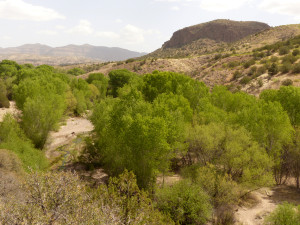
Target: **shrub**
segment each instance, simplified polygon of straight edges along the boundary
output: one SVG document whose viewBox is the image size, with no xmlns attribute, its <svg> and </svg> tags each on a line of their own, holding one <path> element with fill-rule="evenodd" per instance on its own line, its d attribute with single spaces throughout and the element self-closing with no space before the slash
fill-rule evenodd
<svg viewBox="0 0 300 225">
<path fill-rule="evenodd" d="M 248 74 L 250 76 L 255 74 L 257 70 L 257 67 L 256 66 L 252 66 L 249 71 Z"/>
<path fill-rule="evenodd" d="M 246 85 L 244 84 L 248 84 L 251 80 L 251 78 L 247 76 L 243 77 L 240 81 L 240 83 Z"/>
<path fill-rule="evenodd" d="M 266 66 L 260 66 L 262 67 L 258 67 L 256 73 L 257 76 L 259 76 L 265 73 L 267 69 Z"/>
<path fill-rule="evenodd" d="M 281 69 L 279 69 L 281 73 L 288 73 L 292 68 L 292 64 L 288 62 L 287 62 L 283 63 L 283 65 L 279 68 Z"/>
<path fill-rule="evenodd" d="M 263 82 L 262 79 L 258 79 L 258 83 L 259 87 L 262 87 L 263 86 Z"/>
<path fill-rule="evenodd" d="M 300 52 L 299 49 L 294 49 L 292 53 L 293 56 L 295 56 L 299 55 Z"/>
<path fill-rule="evenodd" d="M 0 108 L 4 107 L 5 108 L 9 108 L 10 104 L 8 99 L 7 96 L 7 92 L 6 87 L 3 81 L 1 79 L 0 81 Z"/>
<path fill-rule="evenodd" d="M 270 74 L 272 76 L 277 74 L 279 70 L 278 67 L 279 66 L 275 63 L 272 63 L 270 67 L 268 69 L 269 76 Z"/>
<path fill-rule="evenodd" d="M 294 73 L 300 73 L 300 63 L 298 63 L 294 65 L 292 71 Z"/>
<path fill-rule="evenodd" d="M 283 46 L 279 48 L 279 53 L 280 55 L 284 55 L 288 54 L 290 50 L 288 46 Z"/>
<path fill-rule="evenodd" d="M 290 54 L 285 56 L 282 58 L 282 63 L 289 63 L 293 64 L 297 61 L 297 57 L 294 56 Z"/>
<path fill-rule="evenodd" d="M 284 79 L 286 80 L 282 81 L 282 85 L 286 86 L 290 86 L 293 85 L 293 81 L 290 79 Z"/>
<path fill-rule="evenodd" d="M 270 61 L 274 63 L 278 61 L 278 57 L 274 56 L 273 55 L 270 59 Z"/>
<path fill-rule="evenodd" d="M 300 207 L 299 205 L 297 209 L 292 205 L 287 203 L 283 203 L 276 208 L 274 212 L 273 212 L 266 218 L 265 223 L 267 225 L 299 225 L 300 223 Z"/>
<path fill-rule="evenodd" d="M 240 78 L 242 75 L 242 73 L 238 70 L 234 72 L 233 77 L 234 80 Z"/>
<path fill-rule="evenodd" d="M 237 66 L 239 66 L 240 63 L 237 61 L 231 61 L 233 62 L 230 62 L 226 65 L 230 68 L 233 68 Z"/>
<path fill-rule="evenodd" d="M 83 69 L 75 67 L 75 68 L 68 70 L 67 73 L 75 76 L 81 75 L 85 73 L 85 71 Z"/>
<path fill-rule="evenodd" d="M 29 169 L 38 170 L 44 170 L 48 165 L 48 164 L 43 152 L 34 148 L 31 142 L 26 137 L 24 133 L 20 128 L 19 125 L 13 117 L 8 113 L 4 118 L 2 123 L 0 123 L 0 148 L 9 150 L 13 152 L 18 156 L 22 163 L 23 168 L 28 171 Z"/>
<path fill-rule="evenodd" d="M 253 59 L 250 60 L 244 63 L 244 65 L 243 65 L 245 69 L 246 69 L 255 64 L 255 60 Z"/>
<path fill-rule="evenodd" d="M 124 62 L 127 64 L 135 61 L 135 59 L 131 58 L 129 59 L 128 59 Z"/>
<path fill-rule="evenodd" d="M 202 189 L 199 185 L 193 184 L 185 180 L 170 186 L 172 187 L 167 186 L 161 189 L 158 189 L 156 195 L 157 206 L 159 210 L 167 214 L 169 214 L 176 224 L 205 224 L 210 216 L 212 207 L 209 201 L 209 197 Z"/>
</svg>

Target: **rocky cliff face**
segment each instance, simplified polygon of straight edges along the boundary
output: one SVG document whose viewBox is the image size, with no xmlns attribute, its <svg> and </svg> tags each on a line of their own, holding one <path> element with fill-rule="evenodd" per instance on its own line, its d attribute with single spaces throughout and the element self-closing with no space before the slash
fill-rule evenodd
<svg viewBox="0 0 300 225">
<path fill-rule="evenodd" d="M 247 36 L 270 28 L 270 26 L 264 23 L 258 22 L 246 21 L 248 22 L 243 22 L 227 20 L 215 20 L 210 22 L 204 23 L 189 27 L 184 28 L 175 32 L 170 40 L 164 43 L 163 48 L 178 48 L 190 43 L 196 40 L 203 39 L 210 39 L 216 41 L 225 42 L 230 43 L 241 39 Z"/>
</svg>

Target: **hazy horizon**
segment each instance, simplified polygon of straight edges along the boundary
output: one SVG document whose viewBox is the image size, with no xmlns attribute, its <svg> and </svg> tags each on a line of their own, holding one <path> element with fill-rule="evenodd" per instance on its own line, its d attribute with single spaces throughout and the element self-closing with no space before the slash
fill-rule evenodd
<svg viewBox="0 0 300 225">
<path fill-rule="evenodd" d="M 34 0 L 0 0 L 0 24 L 2 28 L 0 35 L 0 47 L 5 48 L 37 43 L 54 47 L 59 47 L 72 44 L 77 45 L 89 44 L 94 46 L 117 47 L 139 52 L 151 52 L 161 47 L 163 43 L 169 39 L 176 30 L 189 26 L 217 19 L 229 19 L 239 21 L 258 21 L 274 26 L 299 23 L 300 1 L 294 0 L 281 1 L 277 0 L 231 0 L 227 1 L 217 0 L 136 0 L 125 1 L 115 0 L 107 2 L 102 2 L 94 0 L 82 1 L 77 0 L 69 1 L 46 0 L 42 1 Z"/>
</svg>

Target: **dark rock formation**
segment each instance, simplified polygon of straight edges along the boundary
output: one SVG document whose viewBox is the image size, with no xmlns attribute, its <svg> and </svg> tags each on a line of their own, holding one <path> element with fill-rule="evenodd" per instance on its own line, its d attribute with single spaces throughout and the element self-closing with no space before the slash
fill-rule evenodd
<svg viewBox="0 0 300 225">
<path fill-rule="evenodd" d="M 249 35 L 254 34 L 259 32 L 270 28 L 270 26 L 264 23 L 248 21 L 244 22 L 227 20 L 215 20 L 213 21 L 196 25 L 184 28 L 175 32 L 170 40 L 164 43 L 163 48 L 178 48 L 190 43 L 196 40 L 203 39 L 210 39 L 216 41 L 225 42 L 230 43 L 241 39 Z"/>
</svg>

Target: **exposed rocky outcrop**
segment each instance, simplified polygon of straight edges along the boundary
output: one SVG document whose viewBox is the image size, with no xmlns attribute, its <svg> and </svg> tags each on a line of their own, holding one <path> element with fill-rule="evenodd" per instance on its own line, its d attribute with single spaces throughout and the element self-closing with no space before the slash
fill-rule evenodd
<svg viewBox="0 0 300 225">
<path fill-rule="evenodd" d="M 162 47 L 165 49 L 168 48 L 178 48 L 197 40 L 202 39 L 209 39 L 220 42 L 226 42 L 228 43 L 232 42 L 237 41 L 249 35 L 254 34 L 259 32 L 270 28 L 270 26 L 264 23 L 248 21 L 244 22 L 227 20 L 215 20 L 213 21 L 196 25 L 184 28 L 175 32 L 169 41 L 165 42 Z"/>
</svg>

